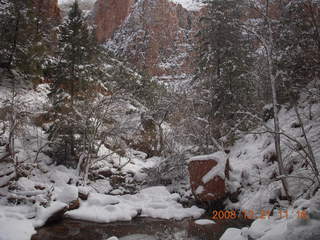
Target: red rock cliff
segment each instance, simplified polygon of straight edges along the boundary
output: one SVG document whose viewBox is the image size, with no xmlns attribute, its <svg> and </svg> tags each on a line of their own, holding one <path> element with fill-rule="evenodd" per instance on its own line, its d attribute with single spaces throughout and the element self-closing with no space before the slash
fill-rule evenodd
<svg viewBox="0 0 320 240">
<path fill-rule="evenodd" d="M 94 22 L 97 27 L 97 37 L 98 41 L 102 42 L 112 37 L 112 35 L 117 28 L 121 25 L 128 16 L 130 12 L 132 6 L 135 0 L 99 0 L 95 3 L 94 10 Z"/>
<path fill-rule="evenodd" d="M 155 76 L 161 79 L 182 79 L 187 75 L 192 73 L 194 69 L 193 59 L 195 54 L 194 49 L 194 36 L 197 30 L 197 23 L 200 13 L 188 11 L 181 6 L 165 0 L 142 0 L 134 2 L 133 0 L 98 0 L 95 6 L 94 16 L 97 27 L 97 36 L 100 42 L 106 41 L 108 46 L 112 49 L 119 55 L 127 59 L 128 61 L 149 73 L 151 76 Z"/>
<path fill-rule="evenodd" d="M 60 10 L 58 6 L 58 0 L 33 0 L 35 6 L 37 10 L 39 10 L 44 17 L 52 19 L 58 21 L 61 19 Z"/>
</svg>

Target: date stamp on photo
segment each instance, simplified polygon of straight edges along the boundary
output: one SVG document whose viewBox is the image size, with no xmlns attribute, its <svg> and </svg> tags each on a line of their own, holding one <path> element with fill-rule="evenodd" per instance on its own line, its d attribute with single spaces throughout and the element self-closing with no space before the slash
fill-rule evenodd
<svg viewBox="0 0 320 240">
<path fill-rule="evenodd" d="M 212 213 L 212 218 L 213 220 L 234 219 L 240 218 L 252 220 L 259 219 L 267 219 L 271 216 L 277 217 L 280 218 L 287 218 L 292 214 L 296 217 L 300 219 L 306 220 L 309 218 L 308 214 L 306 210 L 301 210 L 291 211 L 290 214 L 288 209 L 274 209 L 273 211 L 269 210 L 262 210 L 258 211 L 250 210 L 218 210 L 220 211 L 214 210 Z"/>
</svg>

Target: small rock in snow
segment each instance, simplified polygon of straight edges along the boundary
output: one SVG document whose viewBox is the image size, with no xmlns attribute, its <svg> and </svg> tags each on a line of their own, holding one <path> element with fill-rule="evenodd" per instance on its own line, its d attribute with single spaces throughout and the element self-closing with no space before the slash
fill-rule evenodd
<svg viewBox="0 0 320 240">
<path fill-rule="evenodd" d="M 119 240 L 117 237 L 113 236 L 107 239 L 108 240 Z"/>
<path fill-rule="evenodd" d="M 228 228 L 225 232 L 220 239 L 221 240 L 245 240 L 245 238 L 241 235 L 242 231 L 240 229 L 234 228 Z"/>
</svg>

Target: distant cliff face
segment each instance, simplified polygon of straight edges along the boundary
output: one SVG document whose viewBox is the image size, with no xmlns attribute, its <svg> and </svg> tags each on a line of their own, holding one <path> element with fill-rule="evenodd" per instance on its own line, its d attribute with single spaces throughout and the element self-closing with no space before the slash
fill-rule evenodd
<svg viewBox="0 0 320 240">
<path fill-rule="evenodd" d="M 97 37 L 98 41 L 103 42 L 111 38 L 114 32 L 124 21 L 128 16 L 130 14 L 131 8 L 135 0 L 99 0 L 95 2 L 94 11 L 94 21 L 97 27 Z"/>
<path fill-rule="evenodd" d="M 197 23 L 201 13 L 187 10 L 180 5 L 167 0 L 98 0 L 95 5 L 94 14 L 95 23 L 97 26 L 97 37 L 100 42 L 106 42 L 109 47 L 119 55 L 138 67 L 151 75 L 163 80 L 183 79 L 194 71 L 194 67 L 193 60 L 195 55 L 194 48 L 195 41 L 194 36 L 197 31 Z"/>
</svg>

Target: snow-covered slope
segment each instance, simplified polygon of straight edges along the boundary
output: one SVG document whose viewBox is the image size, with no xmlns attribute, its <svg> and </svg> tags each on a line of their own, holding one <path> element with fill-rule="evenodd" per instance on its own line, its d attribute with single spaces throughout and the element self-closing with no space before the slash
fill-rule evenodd
<svg viewBox="0 0 320 240">
<path fill-rule="evenodd" d="M 319 239 L 320 235 L 320 213 L 319 209 L 320 205 L 320 192 L 315 177 L 305 156 L 306 143 L 304 139 L 300 125 L 295 112 L 292 106 L 282 106 L 279 117 L 282 134 L 281 139 L 281 145 L 285 168 L 286 168 L 289 175 L 287 179 L 289 186 L 289 193 L 293 200 L 293 206 L 288 204 L 288 200 L 285 200 L 281 182 L 279 178 L 279 172 L 275 154 L 274 140 L 271 134 L 265 132 L 266 128 L 261 126 L 238 140 L 230 150 L 230 164 L 233 170 L 230 176 L 230 185 L 229 187 L 231 191 L 238 191 L 238 202 L 227 201 L 228 208 L 239 208 L 248 212 L 252 212 L 255 217 L 260 217 L 263 209 L 265 213 L 271 213 L 274 208 L 273 216 L 260 219 L 254 221 L 250 228 L 236 229 L 232 228 L 227 230 L 220 240 L 229 240 L 237 239 L 242 240 L 253 239 L 258 240 L 275 239 L 279 240 L 286 239 Z M 306 133 L 319 169 L 320 163 L 320 140 L 319 136 L 320 130 L 320 103 L 313 96 L 307 93 L 302 93 L 299 100 L 298 109 L 302 119 Z M 298 212 L 303 210 L 306 214 L 306 219 L 298 218 Z M 287 217 L 280 216 L 279 209 L 289 212 Z M 273 129 L 273 119 L 271 119 L 265 124 Z M 310 93 L 320 92 L 315 88 L 311 88 L 307 91 Z"/>
<path fill-rule="evenodd" d="M 239 202 L 231 205 L 241 208 L 250 209 L 258 209 L 269 208 L 273 206 L 269 201 L 278 200 L 284 195 L 281 191 L 281 182 L 277 177 L 279 174 L 277 162 L 275 159 L 275 148 L 272 134 L 266 133 L 266 129 L 262 126 L 254 130 L 252 134 L 247 134 L 237 141 L 231 149 L 230 158 L 230 162 L 231 166 L 234 170 L 231 180 L 236 184 L 234 188 L 241 187 L 241 193 L 239 196 Z M 303 137 L 296 114 L 293 108 L 289 106 L 282 106 L 280 113 L 279 111 L 280 124 L 282 131 L 296 141 L 293 141 L 284 135 L 281 136 L 282 152 L 285 167 L 291 176 L 288 180 L 291 194 L 294 199 L 300 196 L 306 196 L 312 182 L 313 173 L 308 165 L 301 146 L 297 145 L 299 141 L 306 149 L 306 143 Z M 315 157 L 318 162 L 318 168 L 320 165 L 320 138 L 319 140 L 320 125 L 319 121 L 320 117 L 320 104 L 315 102 L 306 94 L 302 94 L 300 98 L 298 109 L 303 120 L 305 129 Z M 273 130 L 273 119 L 271 119 L 265 124 Z M 312 119 L 308 118 L 311 113 Z M 309 179 L 304 177 L 310 177 Z"/>
</svg>

